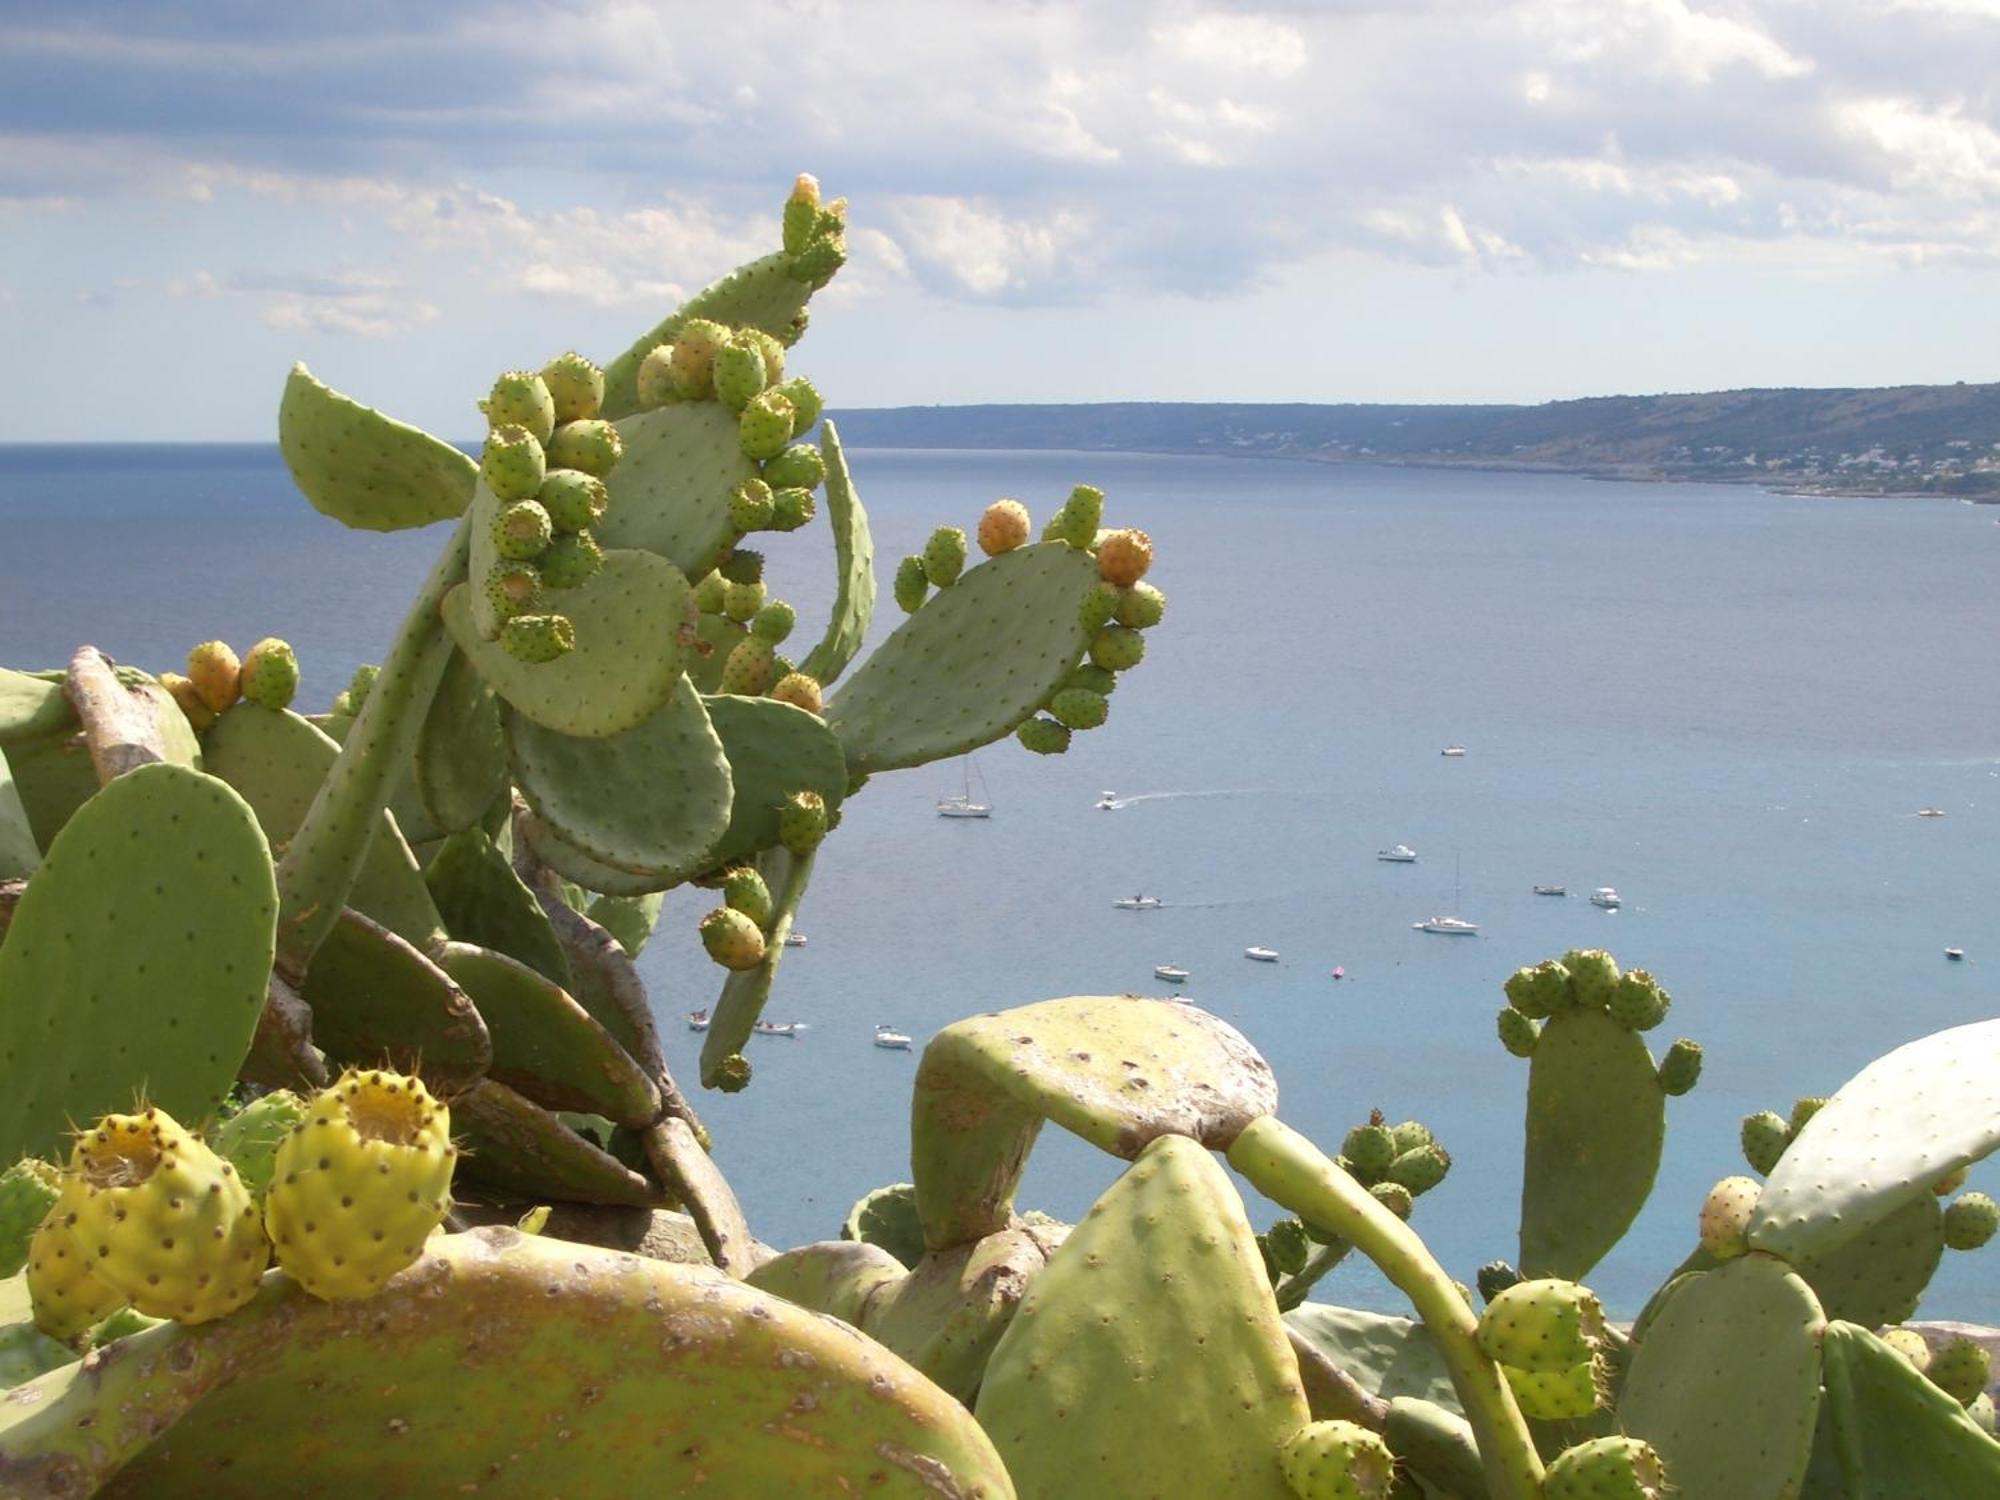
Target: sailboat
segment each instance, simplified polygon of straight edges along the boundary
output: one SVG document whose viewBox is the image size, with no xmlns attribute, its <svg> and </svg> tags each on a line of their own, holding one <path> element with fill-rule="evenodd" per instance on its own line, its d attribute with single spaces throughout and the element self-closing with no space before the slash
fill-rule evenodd
<svg viewBox="0 0 2000 1500">
<path fill-rule="evenodd" d="M 1479 929 L 1477 924 L 1453 915 L 1434 915 L 1425 921 L 1413 924 L 1413 929 L 1440 935 L 1477 935 Z M 1454 909 L 1461 904 L 1462 896 L 1459 875 L 1460 864 L 1455 858 Z"/>
<path fill-rule="evenodd" d="M 936 802 L 936 811 L 939 816 L 954 818 L 990 818 L 992 814 L 990 800 L 974 800 L 969 785 L 976 768 L 969 753 L 962 760 L 965 774 L 961 794 L 942 798 Z M 981 799 L 990 797 L 982 773 L 981 778 Z"/>
</svg>

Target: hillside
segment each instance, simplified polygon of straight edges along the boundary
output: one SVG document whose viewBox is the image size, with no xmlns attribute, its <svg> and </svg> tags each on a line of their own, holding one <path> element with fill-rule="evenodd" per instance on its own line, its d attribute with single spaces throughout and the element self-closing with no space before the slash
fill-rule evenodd
<svg viewBox="0 0 2000 1500">
<path fill-rule="evenodd" d="M 1320 460 L 1548 470 L 1605 477 L 1726 480 L 1829 493 L 1948 493 L 2000 500 L 2000 383 L 1860 389 L 1766 389 L 1678 395 L 1604 397 L 1521 406 L 1134 403 L 904 407 L 835 413 L 845 439 L 856 446 L 1115 450 L 1288 456 Z"/>
</svg>

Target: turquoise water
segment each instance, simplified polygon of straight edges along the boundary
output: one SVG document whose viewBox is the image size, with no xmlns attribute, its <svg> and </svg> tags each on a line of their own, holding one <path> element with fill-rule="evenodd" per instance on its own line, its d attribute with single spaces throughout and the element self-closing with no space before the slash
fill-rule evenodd
<svg viewBox="0 0 2000 1500">
<path fill-rule="evenodd" d="M 1602 945 L 1661 976 L 1677 1000 L 1658 1041 L 1693 1035 L 1709 1056 L 1701 1088 L 1671 1105 L 1667 1157 L 1653 1205 L 1591 1283 L 1627 1313 L 1683 1254 L 1706 1186 L 1742 1166 L 1734 1141 L 1742 1114 L 1832 1089 L 1877 1053 L 1932 1030 L 2000 1013 L 1999 533 L 1994 510 L 1933 501 L 1814 501 L 1711 486 L 1606 485 L 1562 478 L 1121 455 L 875 452 L 853 456 L 883 558 L 914 549 L 939 520 L 969 526 L 987 500 L 1015 493 L 1042 514 L 1078 479 L 1105 486 L 1113 519 L 1150 530 L 1172 606 L 1146 664 L 1115 695 L 1111 726 L 1049 762 L 1002 744 L 977 757 L 997 813 L 989 822 L 939 820 L 931 804 L 960 781 L 956 765 L 877 777 L 823 855 L 770 1014 L 812 1024 L 802 1039 L 757 1038 L 748 1093 L 700 1100 L 758 1234 L 781 1245 L 829 1235 L 860 1191 L 907 1174 L 907 1099 L 916 1057 L 871 1047 L 877 1021 L 923 1036 L 967 1012 L 1068 993 L 1160 990 L 1153 964 L 1188 967 L 1187 993 L 1243 1030 L 1275 1064 L 1287 1119 L 1331 1146 L 1372 1107 L 1430 1122 L 1457 1161 L 1417 1223 L 1455 1275 L 1512 1252 L 1526 1066 L 1501 1052 L 1491 1027 L 1507 972 L 1573 945 Z M 358 536 L 312 516 L 267 448 L 0 450 L 0 661 L 55 665 L 81 639 L 159 669 L 198 639 L 284 633 L 300 648 L 314 707 L 383 647 L 441 536 Z M 678 1018 L 713 999 L 718 977 L 692 939 L 704 893 L 680 893 L 643 961 L 676 1067 L 690 1077 L 699 1041 Z M 1038 1148 L 1022 1203 L 1076 1216 L 1116 1171 L 1110 1159 L 1051 1133 Z M 1926 1310 L 2000 1322 L 2000 1258 L 1948 1255 Z M 814 620 L 830 589 L 821 529 L 772 543 L 775 588 Z M 1364 1266 L 1331 1279 L 1330 1297 L 1390 1308 L 1397 1295 Z M 1482 924 L 1473 940 L 1422 935 L 1410 923 L 1449 909 Z M 1142 888 L 1169 903 L 1156 913 L 1115 912 L 1111 900 Z M 1608 915 L 1581 899 L 1595 885 L 1617 886 L 1627 905 Z M 1402 840 L 1421 852 L 1417 865 L 1379 864 L 1373 851 Z M 1280 949 L 1278 965 L 1245 962 L 1249 943 Z M 1535 883 L 1566 883 L 1567 900 L 1534 897 Z M 1114 812 L 1093 808 L 1105 788 L 1131 800 Z"/>
</svg>

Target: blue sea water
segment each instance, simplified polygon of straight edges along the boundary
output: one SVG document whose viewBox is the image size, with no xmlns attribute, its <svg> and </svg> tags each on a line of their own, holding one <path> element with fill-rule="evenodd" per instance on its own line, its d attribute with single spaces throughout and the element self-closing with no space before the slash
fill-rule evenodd
<svg viewBox="0 0 2000 1500">
<path fill-rule="evenodd" d="M 1590 1281 L 1628 1314 L 1691 1245 L 1696 1207 L 1716 1177 L 1744 1170 L 1735 1140 L 1741 1115 L 1833 1089 L 1876 1054 L 1933 1030 L 2000 1013 L 2000 533 L 1993 510 L 1940 501 L 1795 499 L 1737 487 L 1599 484 L 1570 478 L 1108 454 L 862 451 L 851 458 L 885 560 L 1010 493 L 1043 514 L 1079 479 L 1105 487 L 1111 520 L 1151 531 L 1170 615 L 1114 699 L 1111 724 L 1050 761 L 1003 743 L 976 757 L 996 811 L 989 822 L 938 819 L 932 802 L 961 784 L 957 764 L 876 777 L 822 856 L 770 1014 L 811 1024 L 802 1039 L 757 1038 L 748 1092 L 698 1100 L 759 1236 L 782 1245 L 831 1235 L 853 1197 L 907 1174 L 907 1102 L 916 1057 L 871 1046 L 877 1021 L 924 1036 L 967 1013 L 1060 994 L 1159 990 L 1154 964 L 1188 967 L 1187 993 L 1244 1031 L 1275 1064 L 1286 1118 L 1331 1148 L 1372 1108 L 1428 1122 L 1456 1159 L 1416 1223 L 1456 1276 L 1514 1250 L 1526 1065 L 1502 1053 L 1492 1029 L 1506 974 L 1573 945 L 1601 945 L 1662 977 L 1676 1003 L 1655 1044 L 1687 1034 L 1707 1048 L 1702 1086 L 1671 1104 L 1667 1152 L 1652 1206 Z M 267 447 L 0 449 L 0 662 L 55 666 L 81 640 L 159 670 L 200 639 L 286 635 L 305 660 L 305 701 L 322 706 L 359 661 L 378 657 L 442 536 L 351 534 L 311 513 Z M 691 1078 L 699 1040 L 679 1020 L 718 988 L 691 932 L 707 894 L 678 892 L 643 963 L 676 1069 Z M 1050 1131 L 1038 1146 L 1021 1202 L 1073 1218 L 1116 1174 L 1112 1160 Z M 830 595 L 829 551 L 818 526 L 771 543 L 773 589 L 814 622 Z M 2000 1259 L 1949 1255 L 1925 1311 L 2000 1323 Z M 1391 1309 L 1398 1297 L 1368 1266 L 1347 1265 L 1323 1287 L 1328 1298 Z M 1448 910 L 1482 924 L 1474 939 L 1430 937 L 1410 924 Z M 1168 903 L 1155 913 L 1116 912 L 1112 900 L 1143 889 Z M 1414 866 L 1377 863 L 1373 852 L 1401 840 L 1422 854 Z M 1602 884 L 1626 897 L 1614 915 L 1581 899 Z M 1246 963 L 1250 943 L 1281 950 L 1277 965 Z M 2000 1167 L 1973 1178 L 2000 1193 Z"/>
</svg>

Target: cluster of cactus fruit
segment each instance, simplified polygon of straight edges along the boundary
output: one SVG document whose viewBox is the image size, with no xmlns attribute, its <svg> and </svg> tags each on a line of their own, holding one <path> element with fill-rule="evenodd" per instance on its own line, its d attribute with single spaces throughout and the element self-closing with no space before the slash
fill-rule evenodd
<svg viewBox="0 0 2000 1500">
<path fill-rule="evenodd" d="M 1045 1001 L 951 1025 L 924 1048 L 914 1088 L 909 1178 L 857 1203 L 838 1238 L 777 1253 L 758 1243 L 663 1057 L 634 961 L 679 886 L 718 893 L 695 936 L 726 973 L 704 1042 L 701 1083 L 732 1091 L 823 844 L 868 779 L 1005 739 L 1048 754 L 1108 719 L 1108 696 L 1165 615 L 1145 532 L 1104 529 L 1103 494 L 1079 485 L 1042 527 L 1012 498 L 898 563 L 892 592 L 908 617 L 861 663 L 877 590 L 868 520 L 817 390 L 787 367 L 811 297 L 844 260 L 845 209 L 801 177 L 783 210 L 782 249 L 716 283 L 601 368 L 573 353 L 492 384 L 480 460 L 293 373 L 280 412 L 281 447 L 307 499 L 351 527 L 454 529 L 388 653 L 310 717 L 292 711 L 299 664 L 283 642 L 206 643 L 158 680 L 82 649 L 64 672 L 0 672 L 0 1160 L 0 1359 L 0 1494 L 845 1494 L 1289 1500 L 1738 1500 L 2000 1493 L 1984 1350 L 1905 1328 L 1943 1252 L 1984 1246 L 2000 1212 L 1963 1174 L 2000 1145 L 2000 1022 L 1958 1028 L 1891 1053 L 1827 1099 L 1745 1120 L 1749 1165 L 1688 1216 L 1693 1249 L 1627 1329 L 1583 1285 L 1652 1194 L 1671 1099 L 1697 1083 L 1699 1046 L 1647 1047 L 1671 1000 L 1652 975 L 1580 949 L 1509 978 L 1499 1039 L 1529 1067 L 1518 1251 L 1461 1286 L 1418 1237 L 1417 1199 L 1445 1187 L 1452 1157 L 1422 1123 L 1373 1113 L 1329 1154 L 1280 1122 L 1273 1072 L 1242 1035 L 1197 1007 L 1118 995 Z M 1050 1121 L 1129 1164 L 1075 1227 L 1014 1206 L 1031 1148 Z M 824 514 L 835 552 L 835 600 L 820 640 L 788 660 L 798 611 L 769 595 L 753 535 L 794 532 Z M 1408 1300 L 1414 1320 L 1311 1300 L 1346 1256 L 1370 1260 Z M 1218 1155 L 1282 1214 L 1260 1231 Z"/>
</svg>

